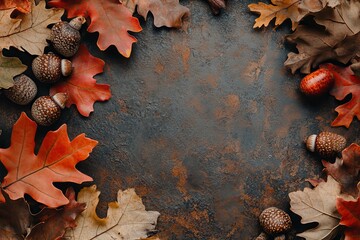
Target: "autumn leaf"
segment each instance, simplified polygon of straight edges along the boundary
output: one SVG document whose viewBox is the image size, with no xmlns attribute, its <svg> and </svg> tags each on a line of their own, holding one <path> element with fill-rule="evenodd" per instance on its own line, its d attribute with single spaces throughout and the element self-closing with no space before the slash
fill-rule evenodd
<svg viewBox="0 0 360 240">
<path fill-rule="evenodd" d="M 50 6 L 55 7 L 63 8 L 67 10 L 68 18 L 71 18 L 79 16 L 90 17 L 91 22 L 87 29 L 90 32 L 99 32 L 99 37 L 97 43 L 98 47 L 102 50 L 106 49 L 113 44 L 124 57 L 130 57 L 133 42 L 137 42 L 136 38 L 129 34 L 128 31 L 135 32 L 140 32 L 142 29 L 137 18 L 133 17 L 131 12 L 122 4 L 117 0 L 91 0 L 93 1 L 81 0 L 76 1 L 68 0 L 52 0 L 48 2 Z"/>
<path fill-rule="evenodd" d="M 85 210 L 86 204 L 84 203 L 78 203 L 75 199 L 75 192 L 72 188 L 68 188 L 65 195 L 69 199 L 69 203 L 63 207 L 59 209 L 47 208 L 43 209 L 40 213 L 36 214 L 34 217 L 38 223 L 32 229 L 30 233 L 26 238 L 26 240 L 51 239 L 58 239 L 65 234 L 66 229 L 76 227 L 75 219 L 79 214 Z"/>
<path fill-rule="evenodd" d="M 109 203 L 109 207 L 106 218 L 99 218 L 96 213 L 96 207 L 99 201 L 100 192 L 96 190 L 96 186 L 94 184 L 93 186 L 84 188 L 78 193 L 78 202 L 84 202 L 87 206 L 86 210 L 76 219 L 77 227 L 68 231 L 65 236 L 69 239 L 73 240 L 92 239 L 142 239 L 147 237 L 150 232 L 154 231 L 159 213 L 154 211 L 146 211 L 141 199 L 135 192 L 134 189 L 128 189 L 124 191 L 119 190 L 117 196 L 117 201 Z"/>
<path fill-rule="evenodd" d="M 29 13 L 31 10 L 31 2 L 28 0 L 1 0 L 0 3 L 0 10 L 5 10 L 15 8 L 19 11 L 23 13 Z"/>
<path fill-rule="evenodd" d="M 343 186 L 344 192 L 350 193 L 354 196 L 358 195 L 357 183 L 360 181 L 360 174 L 359 176 L 360 168 L 360 146 L 354 143 L 351 144 L 351 145 L 342 151 L 342 158 L 336 158 L 336 160 L 333 164 L 323 160 L 322 163 L 325 168 L 326 172 L 332 176 L 335 179 Z"/>
<path fill-rule="evenodd" d="M 292 73 L 299 69 L 303 73 L 309 73 L 311 68 L 315 68 L 321 63 L 332 60 L 346 64 L 351 60 L 360 55 L 360 46 L 358 43 L 360 40 L 360 28 L 359 24 L 360 18 L 360 2 L 355 0 L 348 1 L 342 1 L 342 3 L 334 8 L 326 8 L 320 12 L 314 14 L 314 21 L 320 25 L 305 23 L 300 25 L 293 34 L 286 37 L 287 41 L 296 44 L 296 48 L 298 49 L 298 53 L 289 53 L 284 65 L 291 69 Z"/>
<path fill-rule="evenodd" d="M 26 51 L 33 55 L 41 55 L 47 45 L 46 39 L 49 38 L 51 30 L 46 27 L 50 24 L 61 21 L 61 17 L 63 14 L 63 9 L 45 9 L 45 1 L 41 1 L 37 6 L 33 0 L 31 13 L 27 14 L 20 14 L 14 19 L 10 17 L 13 10 L 12 9 L 0 11 L 0 25 L 2 26 L 0 29 L 0 49 L 4 48 L 8 49 L 12 46 L 18 48 L 19 50 Z"/>
<path fill-rule="evenodd" d="M 24 197 L 24 194 L 29 194 L 33 199 L 50 207 L 57 207 L 68 203 L 69 201 L 63 194 L 61 190 L 54 187 L 53 182 L 70 182 L 81 183 L 85 181 L 91 181 L 92 178 L 78 171 L 74 166 L 79 162 L 85 160 L 96 145 L 97 141 L 87 138 L 82 133 L 70 142 L 67 132 L 67 128 L 65 124 L 61 126 L 58 130 L 48 132 L 41 145 L 37 155 L 34 154 L 35 142 L 34 140 L 37 127 L 36 123 L 28 118 L 24 112 L 13 126 L 10 148 L 5 149 L 0 148 L 0 159 L 8 172 L 1 184 L 2 189 L 14 200 Z M 0 200 L 5 200 L 2 194 L 0 194 Z"/>
<path fill-rule="evenodd" d="M 7 57 L 3 56 L 1 50 L 0 53 L 0 89 L 3 88 L 7 89 L 13 86 L 14 83 L 13 78 L 18 75 L 24 72 L 27 68 L 27 66 L 23 64 L 22 63 L 17 57 Z"/>
<path fill-rule="evenodd" d="M 340 213 L 342 217 L 340 223 L 341 225 L 346 226 L 345 232 L 345 236 L 344 240 L 355 240 L 360 239 L 360 194 L 359 194 L 357 198 L 357 199 L 352 198 L 348 198 L 344 199 L 339 197 L 337 200 L 337 204 L 336 204 L 338 212 Z M 357 185 L 358 191 L 360 193 L 360 181 Z"/>
<path fill-rule="evenodd" d="M 289 193 L 291 210 L 302 218 L 300 223 L 305 224 L 317 222 L 319 224 L 315 227 L 297 235 L 306 239 L 329 240 L 333 238 L 338 233 L 339 227 L 340 216 L 336 208 L 337 197 L 340 193 L 340 184 L 330 176 L 328 176 L 327 182 L 321 182 L 315 189 L 306 188 L 302 191 L 298 191 Z"/>
<path fill-rule="evenodd" d="M 302 0 L 271 0 L 272 4 L 267 4 L 260 2 L 256 4 L 248 4 L 250 11 L 255 12 L 261 14 L 255 21 L 254 28 L 259 28 L 263 26 L 267 27 L 272 19 L 276 18 L 275 22 L 275 26 L 281 25 L 286 19 L 290 19 L 292 23 L 292 30 L 296 29 L 300 20 L 308 14 L 320 11 L 327 6 L 334 7 L 339 4 L 339 0 L 314 0 L 310 1 Z"/>
<path fill-rule="evenodd" d="M 72 58 L 73 70 L 72 74 L 66 81 L 62 81 L 50 88 L 50 96 L 60 92 L 64 92 L 68 93 L 68 99 L 65 106 L 69 107 L 73 104 L 75 104 L 80 114 L 84 116 L 88 117 L 93 110 L 93 105 L 95 101 L 103 101 L 108 100 L 111 96 L 110 87 L 106 84 L 97 84 L 93 76 L 103 72 L 104 63 L 102 60 L 91 55 L 85 46 L 86 45 L 81 45 L 77 53 L 73 59 Z"/>
<path fill-rule="evenodd" d="M 331 64 L 324 64 L 319 67 L 324 68 L 330 70 L 334 76 L 335 82 L 333 87 L 330 92 L 330 94 L 340 101 L 345 99 L 345 97 L 351 94 L 351 99 L 347 102 L 337 107 L 335 110 L 338 114 L 338 115 L 331 125 L 334 126 L 344 126 L 348 128 L 353 120 L 354 117 L 356 116 L 359 121 L 360 119 L 360 77 L 355 75 L 349 67 L 341 67 Z"/>
<path fill-rule="evenodd" d="M 156 27 L 160 27 L 164 26 L 169 27 L 174 27 L 178 28 L 182 26 L 184 20 L 189 14 L 189 9 L 179 4 L 179 0 L 166 0 L 168 1 L 162 0 L 118 0 L 122 3 L 133 13 L 134 13 L 137 6 L 137 11 L 139 15 L 143 16 L 146 21 L 149 12 L 153 13 L 154 19 L 154 24 Z"/>
<path fill-rule="evenodd" d="M 32 218 L 30 212 L 29 207 L 25 200 L 22 198 L 14 201 L 10 199 L 6 193 L 3 195 L 7 202 L 0 203 L 0 233 L 1 239 L 23 239 L 29 232 L 32 225 Z"/>
</svg>

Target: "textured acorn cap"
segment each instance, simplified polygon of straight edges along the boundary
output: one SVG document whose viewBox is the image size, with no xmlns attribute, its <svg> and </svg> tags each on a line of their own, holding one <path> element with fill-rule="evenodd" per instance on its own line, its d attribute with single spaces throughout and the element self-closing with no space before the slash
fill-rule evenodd
<svg viewBox="0 0 360 240">
<path fill-rule="evenodd" d="M 62 59 L 61 62 L 61 71 L 63 76 L 67 76 L 71 75 L 72 71 L 72 62 L 70 60 L 66 59 Z"/>
<path fill-rule="evenodd" d="M 35 101 L 32 106 L 31 111 L 32 116 L 35 121 L 40 125 L 45 126 L 49 126 L 56 122 L 60 117 L 61 113 L 61 109 L 57 103 L 49 96 L 42 96 L 35 100 Z"/>
<path fill-rule="evenodd" d="M 264 232 L 272 236 L 282 234 L 286 232 L 291 229 L 292 225 L 292 222 L 290 217 L 287 213 L 282 210 L 275 207 L 271 207 L 266 209 L 260 214 L 259 219 L 260 224 L 263 228 Z"/>
<path fill-rule="evenodd" d="M 27 76 L 23 74 L 20 75 L 14 78 L 14 84 L 11 88 L 4 90 L 4 93 L 7 98 L 13 102 L 19 105 L 26 105 L 30 103 L 35 97 L 37 93 L 37 87 L 35 83 L 32 79 Z"/>
<path fill-rule="evenodd" d="M 56 55 L 52 53 L 48 53 L 50 54 L 44 54 L 35 58 L 32 63 L 32 70 L 35 76 L 40 82 L 47 83 L 54 83 L 58 81 L 61 77 L 61 58 Z"/>
<path fill-rule="evenodd" d="M 330 132 L 322 132 L 316 137 L 315 146 L 315 150 L 321 157 L 328 158 L 332 158 L 334 157 L 343 150 L 346 146 L 346 140 L 343 136 Z"/>
<path fill-rule="evenodd" d="M 77 17 L 71 20 L 69 23 L 70 26 L 77 30 L 80 30 L 82 25 L 86 22 L 86 21 L 85 17 L 81 16 Z"/>
</svg>

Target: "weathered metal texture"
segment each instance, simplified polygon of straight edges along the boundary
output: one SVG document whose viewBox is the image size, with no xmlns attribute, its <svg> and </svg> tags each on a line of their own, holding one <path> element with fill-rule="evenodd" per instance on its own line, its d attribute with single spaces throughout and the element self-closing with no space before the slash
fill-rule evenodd
<svg viewBox="0 0 360 240">
<path fill-rule="evenodd" d="M 118 189 L 135 188 L 149 210 L 156 210 L 160 212 L 158 227 L 160 239 L 251 239 L 260 233 L 257 217 L 265 207 L 276 206 L 289 212 L 288 192 L 308 187 L 304 179 L 319 176 L 322 168 L 318 158 L 305 150 L 303 142 L 307 135 L 324 130 L 329 130 L 345 135 L 350 142 L 356 141 L 360 129 L 357 120 L 351 126 L 351 131 L 341 128 L 331 128 L 330 123 L 335 116 L 334 109 L 336 102 L 329 96 L 314 103 L 302 97 L 298 89 L 299 75 L 293 76 L 284 69 L 283 63 L 289 50 L 284 47 L 283 40 L 288 28 L 252 30 L 255 16 L 248 11 L 247 4 L 254 1 L 229 2 L 227 10 L 217 17 L 211 15 L 206 2 L 184 2 L 192 11 L 187 31 L 180 30 L 154 29 L 151 20 L 142 23 L 144 30 L 136 35 L 138 39 L 130 59 L 123 59 L 113 47 L 102 53 L 96 48 L 96 35 L 85 34 L 84 40 L 92 53 L 106 61 L 105 72 L 97 77 L 98 82 L 111 84 L 113 96 L 107 103 L 95 103 L 95 112 L 88 118 L 81 117 L 74 108 L 65 110 L 61 120 L 53 129 L 57 128 L 61 123 L 67 123 L 71 138 L 83 132 L 100 142 L 89 159 L 78 165 L 80 169 L 92 176 L 101 191 L 100 213 L 105 214 L 106 202 L 114 200 Z M 29 113 L 30 107 L 18 107 L 2 97 L 0 103 L 1 119 L 0 126 L 3 130 L 0 147 L 9 146 L 11 127 L 23 110 Z M 40 128 L 38 144 L 48 129 Z M 41 85 L 43 94 L 47 94 L 47 86 Z"/>
</svg>

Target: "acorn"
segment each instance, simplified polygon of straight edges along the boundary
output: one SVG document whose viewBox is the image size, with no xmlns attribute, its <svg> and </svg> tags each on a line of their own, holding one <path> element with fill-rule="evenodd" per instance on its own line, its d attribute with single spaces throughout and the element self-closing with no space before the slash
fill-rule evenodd
<svg viewBox="0 0 360 240">
<path fill-rule="evenodd" d="M 35 76 L 40 82 L 47 83 L 54 83 L 58 81 L 63 76 L 69 76 L 72 72 L 72 62 L 66 59 L 62 59 L 58 56 L 52 53 L 47 53 L 49 54 L 44 54 L 35 58 L 32 63 L 32 70 Z"/>
<path fill-rule="evenodd" d="M 330 132 L 321 132 L 320 134 L 316 135 L 314 134 L 309 136 L 306 141 L 306 146 L 308 150 L 312 152 L 316 152 L 320 157 L 327 159 L 331 159 L 337 156 L 346 146 L 346 140 L 343 136 Z"/>
<path fill-rule="evenodd" d="M 263 231 L 267 234 L 260 233 L 259 238 L 262 234 L 266 237 L 266 234 L 269 235 L 273 237 L 275 238 L 273 239 L 285 239 L 285 233 L 289 231 L 290 230 L 292 226 L 292 222 L 290 217 L 287 213 L 282 210 L 275 207 L 271 207 L 266 209 L 260 214 L 259 219 L 260 224 L 263 229 Z"/>
<path fill-rule="evenodd" d="M 319 69 L 307 75 L 301 80 L 300 85 L 300 91 L 306 95 L 306 96 L 313 97 L 318 97 L 323 95 L 329 91 L 332 87 L 334 83 L 334 80 L 333 75 L 329 70 L 325 69 Z"/>
<path fill-rule="evenodd" d="M 51 30 L 50 39 L 55 50 L 62 55 L 66 57 L 72 57 L 78 51 L 80 44 L 81 36 L 79 31 L 82 25 L 86 21 L 84 17 L 80 16 L 73 19 L 69 22 L 59 22 L 54 25 Z"/>
<path fill-rule="evenodd" d="M 61 115 L 61 110 L 64 109 L 68 96 L 66 93 L 58 93 L 53 96 L 43 96 L 36 99 L 32 106 L 31 111 L 32 116 L 37 123 L 42 126 L 49 126 L 56 122 L 60 117 Z"/>
<path fill-rule="evenodd" d="M 27 76 L 23 74 L 20 75 L 15 77 L 14 80 L 14 84 L 11 88 L 7 89 L 4 90 L 4 93 L 7 98 L 13 102 L 19 105 L 26 105 L 30 103 L 35 97 L 37 93 L 37 87 L 35 83 L 32 79 Z"/>
</svg>

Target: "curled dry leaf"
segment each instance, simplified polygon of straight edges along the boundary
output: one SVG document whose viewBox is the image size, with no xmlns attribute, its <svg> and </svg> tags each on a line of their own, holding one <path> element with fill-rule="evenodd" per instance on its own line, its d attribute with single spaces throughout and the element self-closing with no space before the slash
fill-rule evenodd
<svg viewBox="0 0 360 240">
<path fill-rule="evenodd" d="M 65 236 L 69 239 L 73 240 L 92 239 L 142 239 L 147 237 L 150 232 L 154 231 L 159 213 L 154 211 L 146 211 L 141 199 L 135 192 L 134 189 L 128 189 L 124 191 L 118 190 L 117 201 L 109 203 L 109 207 L 106 218 L 99 218 L 96 213 L 96 207 L 99 201 L 100 192 L 96 190 L 96 186 L 94 184 L 93 186 L 84 188 L 78 193 L 78 202 L 84 202 L 87 206 L 86 210 L 76 219 L 77 227 L 68 231 Z"/>
<path fill-rule="evenodd" d="M 142 29 L 137 18 L 133 17 L 131 12 L 122 4 L 117 0 L 94 0 L 90 1 L 86 0 L 71 1 L 67 0 L 53 0 L 49 1 L 49 6 L 63 8 L 67 10 L 68 18 L 73 18 L 78 16 L 82 16 L 90 18 L 90 23 L 87 29 L 90 32 L 99 32 L 99 37 L 97 43 L 98 47 L 102 50 L 106 49 L 113 44 L 124 57 L 130 57 L 133 43 L 137 41 L 136 38 L 129 34 L 128 31 L 135 32 L 140 32 Z"/>
<path fill-rule="evenodd" d="M 324 68 L 330 70 L 335 80 L 332 90 L 331 89 L 330 94 L 340 101 L 345 99 L 345 97 L 351 94 L 351 99 L 347 102 L 337 107 L 335 110 L 338 114 L 338 115 L 331 125 L 334 126 L 344 126 L 348 128 L 353 120 L 355 116 L 360 120 L 360 77 L 355 75 L 349 67 L 341 67 L 331 64 L 324 64 L 319 67 Z"/>
<path fill-rule="evenodd" d="M 320 25 L 312 24 L 301 24 L 292 35 L 287 36 L 287 41 L 296 44 L 296 48 L 298 49 L 298 53 L 289 53 L 288 58 L 284 64 L 287 67 L 294 73 L 298 68 L 303 73 L 309 73 L 312 68 L 316 68 L 320 63 L 331 60 L 337 61 L 346 64 L 351 60 L 359 56 L 360 54 L 360 45 L 357 43 L 360 42 L 360 27 L 358 23 L 360 22 L 360 2 L 356 0 L 351 0 L 349 1 L 342 1 L 341 4 L 333 8 L 328 7 L 320 12 L 313 14 L 315 22 Z"/>
<path fill-rule="evenodd" d="M 67 132 L 67 128 L 65 124 L 61 126 L 58 130 L 48 132 L 43 140 L 37 155 L 34 154 L 35 142 L 34 140 L 37 127 L 36 123 L 28 118 L 24 112 L 20 117 L 13 127 L 10 147 L 5 149 L 0 148 L 0 159 L 8 172 L 1 184 L 1 188 L 14 200 L 24 197 L 24 194 L 29 194 L 33 199 L 50 207 L 57 207 L 68 203 L 69 201 L 63 194 L 61 190 L 57 189 L 53 184 L 55 182 L 68 182 L 81 183 L 85 181 L 90 181 L 93 179 L 74 168 L 77 163 L 86 159 L 93 148 L 97 145 L 97 141 L 87 138 L 82 133 L 70 142 Z M 2 194 L 0 194 L 0 200 L 5 200 Z"/>
<path fill-rule="evenodd" d="M 18 75 L 24 72 L 27 68 L 27 66 L 23 64 L 22 63 L 17 57 L 7 57 L 3 56 L 1 50 L 0 53 L 0 89 L 3 88 L 7 89 L 13 86 L 14 83 L 13 78 Z"/>
<path fill-rule="evenodd" d="M 3 0 L 1 1 L 0 2 L 0 10 L 5 10 L 15 8 L 19 11 L 23 13 L 29 13 L 31 10 L 31 2 L 28 0 Z"/>
<path fill-rule="evenodd" d="M 315 227 L 297 235 L 306 239 L 329 240 L 337 235 L 339 228 L 340 216 L 336 208 L 336 202 L 341 188 L 339 183 L 330 176 L 328 176 L 327 182 L 320 182 L 315 189 L 306 188 L 302 191 L 298 191 L 289 193 L 291 210 L 302 218 L 301 223 L 305 224 L 317 222 L 319 224 Z"/>
<path fill-rule="evenodd" d="M 37 6 L 33 0 L 32 3 L 32 11 L 28 14 L 20 14 L 14 19 L 10 17 L 13 9 L 0 11 L 0 25 L 2 26 L 0 29 L 0 49 L 4 48 L 8 49 L 12 46 L 18 48 L 19 50 L 26 51 L 33 55 L 41 55 L 47 45 L 46 39 L 48 39 L 51 31 L 46 27 L 50 24 L 61 21 L 61 17 L 64 11 L 63 9 L 45 9 L 45 1 L 41 1 Z"/>
<path fill-rule="evenodd" d="M 354 143 L 342 151 L 342 158 L 337 158 L 333 164 L 326 161 L 322 161 L 324 168 L 325 166 L 325 171 L 335 179 L 341 184 L 343 188 L 343 192 L 349 193 L 354 196 L 358 196 L 358 191 L 357 184 L 360 180 L 360 146 Z"/>
<path fill-rule="evenodd" d="M 66 80 L 60 82 L 54 86 L 50 90 L 50 95 L 55 95 L 56 93 L 65 92 L 68 94 L 68 99 L 65 106 L 69 107 L 73 104 L 75 104 L 80 114 L 84 116 L 88 117 L 93 110 L 93 105 L 95 101 L 103 101 L 108 100 L 111 96 L 110 87 L 106 84 L 97 84 L 93 76 L 103 72 L 104 64 L 102 60 L 91 55 L 85 46 L 86 45 L 81 45 L 76 55 L 72 60 L 73 70 L 72 75 Z"/>
<path fill-rule="evenodd" d="M 166 1 L 160 0 L 118 0 L 123 4 L 133 13 L 137 10 L 138 14 L 145 18 L 146 21 L 149 12 L 153 13 L 154 19 L 154 24 L 156 27 L 160 27 L 164 26 L 169 27 L 174 27 L 178 28 L 182 26 L 184 20 L 189 14 L 189 9 L 179 4 L 179 0 L 170 0 Z"/>
<path fill-rule="evenodd" d="M 309 1 L 305 0 L 271 0 L 272 4 L 267 4 L 260 2 L 256 4 L 248 4 L 250 11 L 255 12 L 261 14 L 255 21 L 254 28 L 263 26 L 267 27 L 272 19 L 276 18 L 275 25 L 277 26 L 282 24 L 286 19 L 290 19 L 292 23 L 292 30 L 296 29 L 300 20 L 308 14 L 320 11 L 327 6 L 334 7 L 339 4 L 340 0 L 313 0 Z"/>
</svg>

